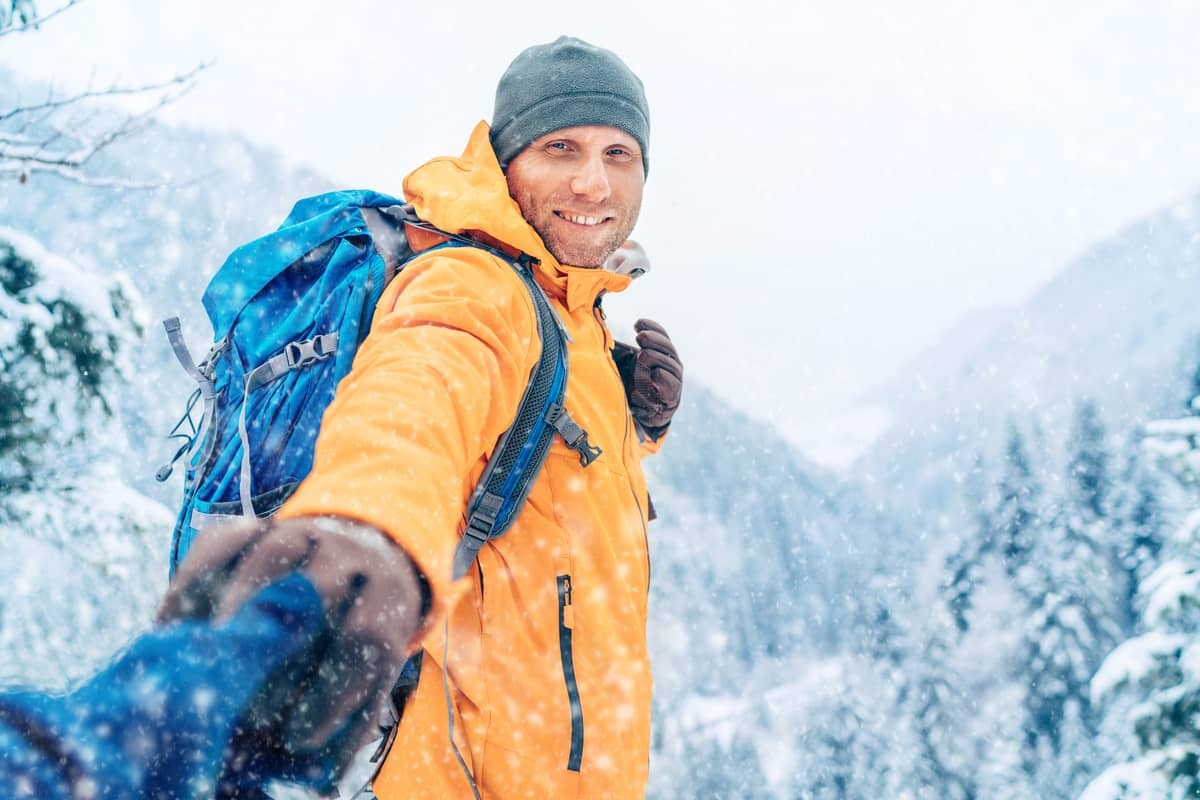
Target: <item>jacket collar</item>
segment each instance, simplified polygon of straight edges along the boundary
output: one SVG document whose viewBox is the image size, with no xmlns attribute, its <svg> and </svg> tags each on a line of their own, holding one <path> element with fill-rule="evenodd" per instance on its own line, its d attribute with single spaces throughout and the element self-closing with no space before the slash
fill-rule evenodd
<svg viewBox="0 0 1200 800">
<path fill-rule="evenodd" d="M 632 279 L 600 268 L 584 268 L 560 265 L 546 248 L 541 238 L 522 216 L 518 204 L 509 195 L 506 181 L 490 143 L 488 123 L 481 121 L 475 126 L 462 157 L 437 157 L 413 171 L 404 179 L 404 194 L 422 220 L 450 233 L 481 233 L 503 246 L 526 254 L 537 260 L 535 274 L 544 288 L 564 301 L 569 312 L 592 305 L 602 293 L 623 291 Z"/>
</svg>

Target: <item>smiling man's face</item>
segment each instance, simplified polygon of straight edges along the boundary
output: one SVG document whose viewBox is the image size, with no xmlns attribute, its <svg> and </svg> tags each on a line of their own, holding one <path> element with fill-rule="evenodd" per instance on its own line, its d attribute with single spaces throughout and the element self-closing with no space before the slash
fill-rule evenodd
<svg viewBox="0 0 1200 800">
<path fill-rule="evenodd" d="M 548 249 L 562 265 L 590 268 L 600 267 L 615 250 L 627 240 L 637 221 L 643 193 L 645 177 L 641 150 L 634 138 L 620 129 L 605 126 L 587 125 L 560 129 L 538 138 L 511 161 L 506 172 L 509 191 L 518 204 L 524 217 L 540 235 Z"/>
</svg>

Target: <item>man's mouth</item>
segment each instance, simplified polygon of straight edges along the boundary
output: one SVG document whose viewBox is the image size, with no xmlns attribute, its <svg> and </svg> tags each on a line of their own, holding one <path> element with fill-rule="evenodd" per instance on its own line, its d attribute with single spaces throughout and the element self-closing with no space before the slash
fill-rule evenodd
<svg viewBox="0 0 1200 800">
<path fill-rule="evenodd" d="M 595 226 L 608 221 L 610 217 L 589 216 L 573 214 L 567 212 L 555 211 L 554 214 L 560 218 L 572 223 L 585 226 Z"/>
</svg>

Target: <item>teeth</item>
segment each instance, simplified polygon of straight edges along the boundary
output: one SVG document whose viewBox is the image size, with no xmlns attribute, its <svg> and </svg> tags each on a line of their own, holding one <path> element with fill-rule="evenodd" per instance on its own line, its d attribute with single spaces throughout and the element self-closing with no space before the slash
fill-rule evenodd
<svg viewBox="0 0 1200 800">
<path fill-rule="evenodd" d="M 600 217 L 577 216 L 564 213 L 560 215 L 565 219 L 576 224 L 589 225 L 597 225 L 604 219 Z"/>
</svg>

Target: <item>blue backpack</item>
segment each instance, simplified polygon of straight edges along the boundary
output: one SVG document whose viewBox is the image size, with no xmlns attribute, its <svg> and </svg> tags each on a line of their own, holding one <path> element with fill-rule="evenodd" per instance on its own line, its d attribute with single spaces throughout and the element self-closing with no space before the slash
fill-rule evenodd
<svg viewBox="0 0 1200 800">
<path fill-rule="evenodd" d="M 369 191 L 340 191 L 300 200 L 278 230 L 235 249 L 212 279 L 202 299 L 214 332 L 214 344 L 199 365 L 190 355 L 176 317 L 164 322 L 175 355 L 198 385 L 170 436 L 183 442 L 156 477 L 165 482 L 177 461 L 190 453 L 184 484 L 184 497 L 173 534 L 170 561 L 172 578 L 195 538 L 212 525 L 235 518 L 262 518 L 274 514 L 309 472 L 321 419 L 369 329 L 374 309 L 388 281 L 415 256 L 405 230 L 412 225 L 446 237 L 441 247 L 478 247 L 509 262 L 534 300 L 542 352 L 511 426 L 499 440 L 467 507 L 467 524 L 454 559 L 454 578 L 465 575 L 485 541 L 504 534 L 516 519 L 556 433 L 589 465 L 600 453 L 563 407 L 568 368 L 565 331 L 532 273 L 533 258 L 523 254 L 515 258 L 468 237 L 446 233 L 421 221 L 398 199 Z M 200 402 L 203 410 L 198 424 L 191 415 Z"/>
</svg>

